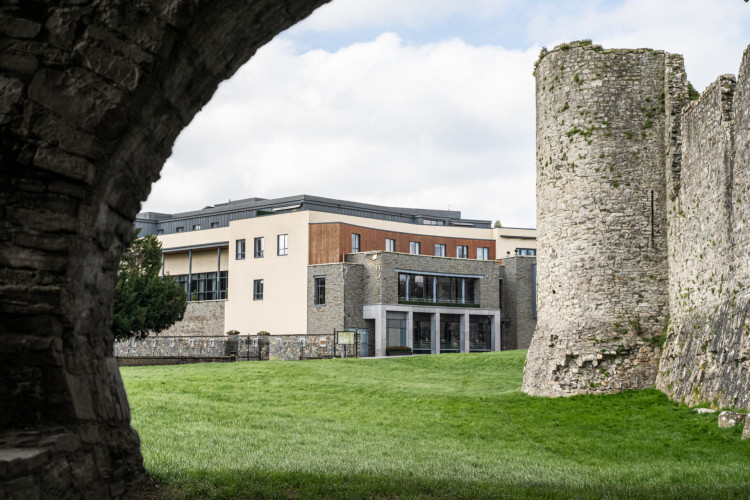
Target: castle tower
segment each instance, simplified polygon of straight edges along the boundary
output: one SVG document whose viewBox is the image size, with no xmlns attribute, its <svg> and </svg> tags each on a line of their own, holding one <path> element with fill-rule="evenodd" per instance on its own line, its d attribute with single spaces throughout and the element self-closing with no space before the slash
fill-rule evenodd
<svg viewBox="0 0 750 500">
<path fill-rule="evenodd" d="M 665 111 L 665 97 L 669 99 L 670 81 L 684 81 L 681 57 L 647 49 L 629 50 L 605 50 L 588 42 L 574 42 L 542 53 L 536 69 L 538 257 L 538 323 L 528 354 L 522 390 L 532 395 L 565 396 L 586 393 L 604 393 L 653 386 L 659 362 L 660 343 L 669 311 L 666 206 L 667 189 L 665 155 L 670 156 L 669 111 Z"/>
</svg>

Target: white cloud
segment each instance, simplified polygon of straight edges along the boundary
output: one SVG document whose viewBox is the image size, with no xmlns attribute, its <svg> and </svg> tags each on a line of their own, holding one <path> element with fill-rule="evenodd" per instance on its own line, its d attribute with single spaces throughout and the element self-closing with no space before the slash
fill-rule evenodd
<svg viewBox="0 0 750 500">
<path fill-rule="evenodd" d="M 539 48 L 521 52 L 494 47 L 473 47 L 457 39 L 421 46 L 406 46 L 395 34 L 383 34 L 372 42 L 355 44 L 333 53 L 318 50 L 297 54 L 294 44 L 279 38 L 260 50 L 254 59 L 220 87 L 213 99 L 178 139 L 173 156 L 167 163 L 145 209 L 157 211 L 189 210 L 226 200 L 253 196 L 270 197 L 310 194 L 390 205 L 462 210 L 464 217 L 502 220 L 507 224 L 534 226 L 534 86 L 531 69 Z"/>
</svg>

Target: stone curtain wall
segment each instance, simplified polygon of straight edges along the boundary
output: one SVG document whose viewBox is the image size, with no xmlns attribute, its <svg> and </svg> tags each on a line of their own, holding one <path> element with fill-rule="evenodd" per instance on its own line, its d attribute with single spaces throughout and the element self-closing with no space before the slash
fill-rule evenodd
<svg viewBox="0 0 750 500">
<path fill-rule="evenodd" d="M 664 179 L 665 129 L 665 52 L 648 50 L 607 50 L 582 42 L 559 46 L 541 58 L 536 69 L 537 125 L 538 321 L 526 363 L 523 390 L 529 394 L 555 396 L 610 392 L 652 386 L 655 380 L 659 350 L 654 341 L 662 332 L 668 311 L 667 279 L 666 190 Z"/>
<path fill-rule="evenodd" d="M 183 320 L 177 322 L 171 327 L 159 333 L 159 337 L 205 336 L 220 336 L 225 334 L 225 310 L 226 300 L 217 300 L 215 301 L 194 301 L 188 302 Z"/>
<path fill-rule="evenodd" d="M 502 349 L 528 349 L 536 326 L 536 320 L 533 313 L 534 298 L 533 293 L 534 278 L 533 273 L 533 266 L 536 262 L 536 258 L 527 256 L 504 257 L 501 270 L 503 279 L 503 293 L 501 309 L 503 319 L 510 319 L 508 323 L 503 323 L 502 332 Z"/>
<path fill-rule="evenodd" d="M 14 497 L 106 498 L 120 496 L 144 474 L 137 435 L 130 425 L 129 409 L 116 362 L 112 354 L 111 307 L 116 270 L 123 248 L 130 236 L 133 220 L 168 155 L 176 136 L 210 98 L 220 82 L 232 75 L 261 46 L 326 0 L 190 1 L 73 0 L 64 2 L 5 2 L 0 9 L 0 272 L 0 402 L 0 436 L 5 458 L 17 464 L 0 477 L 0 490 Z"/>
<path fill-rule="evenodd" d="M 669 204 L 670 246 L 669 254 L 671 318 L 656 386 L 674 399 L 691 404 L 709 402 L 715 406 L 750 407 L 750 321 L 748 311 L 750 277 L 747 200 L 750 195 L 750 74 L 750 56 L 746 50 L 737 81 L 732 75 L 721 76 L 705 91 L 700 100 L 687 106 L 682 117 L 682 162 L 679 187 Z"/>
</svg>

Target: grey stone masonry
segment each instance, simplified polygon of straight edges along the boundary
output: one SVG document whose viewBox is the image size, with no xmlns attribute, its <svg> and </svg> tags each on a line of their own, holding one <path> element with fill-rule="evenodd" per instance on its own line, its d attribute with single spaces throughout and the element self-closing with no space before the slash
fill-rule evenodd
<svg viewBox="0 0 750 500">
<path fill-rule="evenodd" d="M 438 257 L 391 252 L 376 251 L 351 254 L 346 255 L 348 262 L 362 265 L 362 277 L 364 293 L 363 302 L 367 304 L 398 304 L 398 269 L 419 272 L 483 276 L 478 281 L 478 288 L 475 292 L 482 309 L 499 309 L 499 287 L 500 267 L 497 261 L 478 260 Z"/>
<path fill-rule="evenodd" d="M 503 320 L 502 337 L 502 349 L 528 349 L 536 326 L 536 257 L 530 256 L 514 256 L 502 258 L 501 276 L 503 283 L 502 301 L 500 305 Z"/>
<path fill-rule="evenodd" d="M 308 266 L 307 313 L 307 333 L 319 335 L 330 334 L 335 330 L 341 330 L 345 328 L 366 328 L 362 315 L 363 298 L 365 293 L 362 272 L 364 267 L 360 264 L 342 263 L 334 263 Z M 315 304 L 315 277 L 325 278 L 325 304 Z"/>
<path fill-rule="evenodd" d="M 536 70 L 537 131 L 538 305 L 538 322 L 528 355 L 522 390 L 533 395 L 563 396 L 585 393 L 605 393 L 654 385 L 659 351 L 654 341 L 662 332 L 668 312 L 666 194 L 664 175 L 665 135 L 665 67 L 668 58 L 664 52 L 647 49 L 627 50 L 605 50 L 588 42 L 574 42 L 542 54 Z"/>
<path fill-rule="evenodd" d="M 729 406 L 740 408 L 750 406 L 750 324 L 748 300 L 750 296 L 750 233 L 747 222 L 750 217 L 750 142 L 750 53 L 746 49 L 738 76 L 723 75 L 706 89 L 699 100 L 687 105 L 682 115 L 680 182 L 669 202 L 669 246 L 671 320 L 667 331 L 656 385 L 673 399 L 690 404 L 709 402 L 715 407 Z"/>
<path fill-rule="evenodd" d="M 212 301 L 189 301 L 187 305 L 183 320 L 177 322 L 171 327 L 159 333 L 159 337 L 208 336 L 220 336 L 226 333 L 224 329 L 225 321 L 225 310 L 226 300 L 214 300 Z"/>
</svg>

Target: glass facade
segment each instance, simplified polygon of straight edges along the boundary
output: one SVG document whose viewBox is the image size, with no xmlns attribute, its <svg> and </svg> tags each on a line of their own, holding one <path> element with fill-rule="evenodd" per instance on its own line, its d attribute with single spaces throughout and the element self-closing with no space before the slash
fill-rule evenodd
<svg viewBox="0 0 750 500">
<path fill-rule="evenodd" d="M 440 314 L 440 352 L 460 352 L 460 316 L 458 315 Z"/>
<path fill-rule="evenodd" d="M 425 313 L 413 313 L 413 354 L 429 354 L 431 350 L 432 320 L 432 315 Z"/>
<path fill-rule="evenodd" d="M 219 300 L 227 298 L 228 280 L 228 271 L 220 271 L 219 283 L 216 282 L 216 272 L 188 274 L 173 276 L 172 278 L 183 286 L 188 296 L 188 300 L 200 301 L 205 300 Z"/>
<path fill-rule="evenodd" d="M 469 278 L 399 273 L 399 283 L 398 294 L 400 303 L 414 302 L 419 303 L 432 303 L 436 305 L 478 305 L 477 286 L 478 278 Z"/>
<path fill-rule="evenodd" d="M 387 318 L 386 323 L 386 346 L 407 346 L 407 318 Z"/>
<path fill-rule="evenodd" d="M 469 347 L 471 352 L 480 351 L 491 351 L 492 322 L 492 318 L 488 316 L 470 316 L 469 335 L 469 339 L 470 343 Z"/>
</svg>

